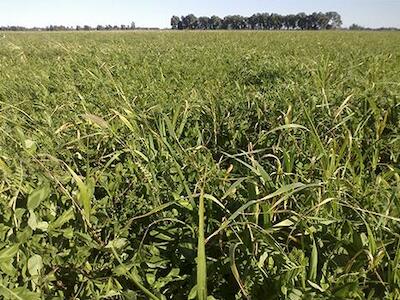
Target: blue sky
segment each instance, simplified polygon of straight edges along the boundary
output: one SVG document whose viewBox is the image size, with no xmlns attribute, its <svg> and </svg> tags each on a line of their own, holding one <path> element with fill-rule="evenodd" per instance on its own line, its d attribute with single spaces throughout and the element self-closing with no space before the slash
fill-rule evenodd
<svg viewBox="0 0 400 300">
<path fill-rule="evenodd" d="M 388 26 L 400 27 L 400 0 L 205 0 L 199 1 L 189 0 L 68 0 L 0 0 L 0 25 L 45 26 L 52 24 L 57 25 L 95 25 L 99 24 L 106 25 L 129 24 L 133 21 L 139 26 L 168 27 L 170 18 L 174 14 L 179 16 L 192 13 L 198 16 L 215 14 L 221 16 L 232 14 L 250 15 L 256 12 L 274 12 L 284 14 L 303 12 L 326 11 L 338 11 L 342 16 L 345 26 L 355 23 L 365 26 L 375 27 Z"/>
</svg>

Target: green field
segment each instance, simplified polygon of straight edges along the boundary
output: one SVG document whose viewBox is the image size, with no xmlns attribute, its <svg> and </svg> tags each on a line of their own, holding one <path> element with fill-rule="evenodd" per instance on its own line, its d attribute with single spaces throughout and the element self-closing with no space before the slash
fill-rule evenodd
<svg viewBox="0 0 400 300">
<path fill-rule="evenodd" d="M 5 299 L 207 299 L 326 299 L 400 299 L 400 32 L 173 32 L 34 33 L 0 33 L 0 298 Z"/>
</svg>

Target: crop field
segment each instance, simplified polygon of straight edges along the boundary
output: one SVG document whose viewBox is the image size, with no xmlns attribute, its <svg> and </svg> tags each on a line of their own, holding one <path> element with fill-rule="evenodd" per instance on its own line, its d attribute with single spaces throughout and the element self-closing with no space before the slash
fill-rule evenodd
<svg viewBox="0 0 400 300">
<path fill-rule="evenodd" d="M 376 299 L 400 299 L 400 34 L 395 32 L 164 32 L 0 33 L 0 299 Z"/>
</svg>

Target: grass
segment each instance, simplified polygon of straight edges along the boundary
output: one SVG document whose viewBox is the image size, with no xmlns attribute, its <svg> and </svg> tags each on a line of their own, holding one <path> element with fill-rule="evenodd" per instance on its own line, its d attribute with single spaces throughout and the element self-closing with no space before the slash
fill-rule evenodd
<svg viewBox="0 0 400 300">
<path fill-rule="evenodd" d="M 0 42 L 0 294 L 7 299 L 349 299 L 398 299 L 400 295 L 400 35 L 394 32 L 161 32 L 81 33 L 5 33 Z"/>
</svg>

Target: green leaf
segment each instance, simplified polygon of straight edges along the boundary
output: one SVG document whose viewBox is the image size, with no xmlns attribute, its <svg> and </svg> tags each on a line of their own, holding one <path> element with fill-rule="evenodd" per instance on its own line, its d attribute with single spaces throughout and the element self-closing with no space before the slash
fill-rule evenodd
<svg viewBox="0 0 400 300">
<path fill-rule="evenodd" d="M 204 194 L 204 198 L 212 201 L 222 208 L 222 209 L 226 210 L 226 207 L 217 199 L 213 196 L 212 195 Z"/>
<path fill-rule="evenodd" d="M 311 256 L 310 265 L 310 272 L 309 277 L 310 281 L 314 282 L 315 281 L 317 276 L 318 258 L 318 250 L 314 238 L 313 240 L 313 244 Z"/>
<path fill-rule="evenodd" d="M 32 210 L 30 213 L 30 216 L 28 220 L 28 225 L 32 230 L 36 230 L 37 226 L 38 226 L 37 221 L 37 219 L 35 214 Z"/>
<path fill-rule="evenodd" d="M 11 174 L 12 172 L 11 170 L 5 162 L 0 158 L 0 171 L 2 171 L 6 174 Z"/>
<path fill-rule="evenodd" d="M 0 262 L 8 261 L 14 257 L 17 253 L 19 249 L 19 244 L 14 244 L 14 245 L 4 249 L 0 251 Z"/>
<path fill-rule="evenodd" d="M 75 219 L 74 209 L 72 208 L 71 208 L 66 211 L 59 217 L 54 221 L 50 223 L 49 228 L 52 230 L 57 229 L 61 227 L 66 223 L 73 219 Z"/>
<path fill-rule="evenodd" d="M 307 280 L 308 284 L 315 289 L 321 292 L 325 292 L 325 290 L 317 284 L 309 280 Z"/>
<path fill-rule="evenodd" d="M 83 207 L 84 216 L 85 216 L 87 222 L 90 223 L 91 207 L 91 197 L 90 195 L 89 188 L 75 172 L 68 166 L 66 166 L 68 170 L 71 174 L 73 178 L 78 186 L 80 194 L 80 201 Z"/>
<path fill-rule="evenodd" d="M 136 132 L 136 131 L 130 122 L 129 122 L 127 118 L 117 111 L 112 109 L 110 110 L 113 111 L 120 119 L 131 131 L 132 133 Z"/>
<path fill-rule="evenodd" d="M 146 274 L 146 279 L 149 284 L 152 285 L 155 283 L 156 279 L 155 275 L 151 273 L 147 273 L 149 274 Z"/>
<path fill-rule="evenodd" d="M 32 155 L 35 154 L 36 150 L 37 150 L 37 146 L 35 141 L 28 139 L 24 141 L 24 146 L 28 153 Z"/>
<path fill-rule="evenodd" d="M 19 248 L 19 244 L 14 244 L 14 245 L 4 249 L 0 251 L 0 270 L 6 274 L 10 276 L 16 276 L 16 270 L 13 266 L 13 260 L 16 255 L 17 255 Z"/>
<path fill-rule="evenodd" d="M 37 222 L 37 218 L 35 213 L 33 212 L 35 211 L 30 211 L 30 216 L 28 220 L 28 226 L 33 230 L 39 229 L 43 231 L 47 231 L 48 227 L 49 227 L 48 223 L 43 221 L 39 222 Z"/>
<path fill-rule="evenodd" d="M 44 200 L 49 197 L 50 193 L 50 189 L 48 185 L 45 185 L 41 187 L 32 192 L 29 196 L 27 202 L 27 206 L 28 210 L 33 210 L 37 208 L 43 200 Z"/>
<path fill-rule="evenodd" d="M 223 200 L 228 197 L 232 195 L 236 192 L 237 187 L 241 185 L 240 184 L 247 178 L 242 178 L 240 179 L 239 179 L 231 185 L 222 197 L 221 200 Z"/>
<path fill-rule="evenodd" d="M 240 243 L 236 243 L 238 244 L 232 244 L 229 249 L 229 256 L 231 271 L 241 290 L 243 294 L 246 298 L 248 298 L 248 294 L 247 293 L 240 277 L 240 275 L 236 265 L 235 256 L 235 251 L 238 245 L 240 245 Z"/>
<path fill-rule="evenodd" d="M 120 249 L 124 247 L 127 243 L 127 240 L 124 238 L 118 238 L 120 239 L 116 239 L 109 242 L 106 247 L 108 249 L 114 248 L 116 249 Z"/>
<path fill-rule="evenodd" d="M 43 263 L 42 258 L 40 255 L 36 255 L 36 254 L 29 258 L 28 263 L 28 269 L 29 273 L 31 276 L 35 276 L 40 275 L 40 273 L 43 267 Z"/>
<path fill-rule="evenodd" d="M 17 276 L 18 275 L 17 271 L 13 266 L 13 261 L 11 258 L 10 260 L 2 261 L 0 261 L 0 270 L 4 273 L 10 276 L 11 277 Z"/>
<path fill-rule="evenodd" d="M 350 283 L 346 284 L 340 288 L 334 293 L 334 297 L 337 299 L 346 299 L 350 298 L 350 294 L 355 290 L 358 288 L 358 282 L 352 282 L 354 283 Z"/>
<path fill-rule="evenodd" d="M 365 222 L 365 223 L 368 235 L 368 242 L 369 250 L 373 256 L 374 255 L 375 255 L 377 251 L 377 247 L 375 237 L 370 227 L 366 221 Z"/>
<path fill-rule="evenodd" d="M 207 274 L 206 263 L 205 240 L 204 236 L 205 224 L 205 216 L 204 197 L 204 193 L 205 192 L 201 191 L 199 202 L 198 214 L 199 218 L 198 240 L 197 263 L 197 296 L 198 300 L 207 300 Z"/>
<path fill-rule="evenodd" d="M 288 299 L 293 300 L 300 300 L 304 299 L 303 294 L 300 290 L 297 289 L 293 289 L 289 295 Z"/>
<path fill-rule="evenodd" d="M 129 291 L 123 292 L 124 299 L 129 300 L 136 300 L 137 298 L 137 293 L 131 290 L 127 290 Z"/>
<path fill-rule="evenodd" d="M 197 285 L 195 285 L 191 290 L 188 296 L 188 300 L 192 300 L 196 298 L 197 294 Z"/>
<path fill-rule="evenodd" d="M 41 295 L 37 293 L 31 291 L 24 287 L 20 287 L 12 289 L 7 288 L 7 287 L 0 283 L 0 295 L 5 297 L 1 299 L 20 300 L 26 300 L 41 299 Z"/>
<path fill-rule="evenodd" d="M 124 276 L 126 276 L 131 279 L 134 284 L 150 299 L 154 300 L 158 300 L 162 299 L 160 298 L 155 295 L 143 285 L 142 281 L 140 277 L 134 269 L 133 270 L 129 270 L 122 261 L 112 244 L 111 243 L 110 248 L 114 256 L 117 260 L 119 263 L 121 268 L 118 272 L 122 271 Z M 116 271 L 115 269 L 114 272 Z"/>
<path fill-rule="evenodd" d="M 297 183 L 289 184 L 284 186 L 272 193 L 258 200 L 252 200 L 243 205 L 234 212 L 227 220 L 223 222 L 217 230 L 206 239 L 206 243 L 213 237 L 226 228 L 239 216 L 247 209 L 252 206 L 257 204 L 282 195 L 283 194 L 285 195 L 275 202 L 269 209 L 270 212 L 272 210 L 290 196 L 298 192 L 307 188 L 322 186 L 319 184 L 310 184 L 306 185 L 302 183 L 298 182 Z"/>
</svg>

